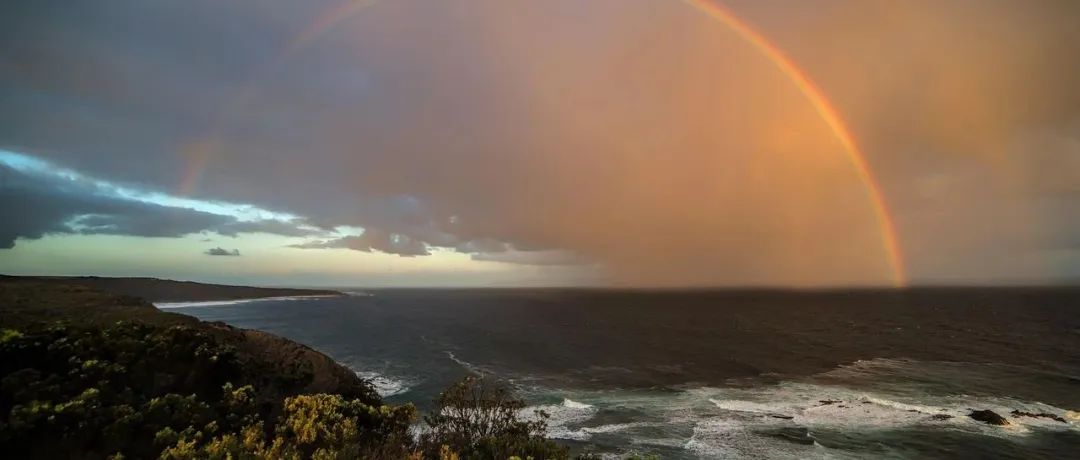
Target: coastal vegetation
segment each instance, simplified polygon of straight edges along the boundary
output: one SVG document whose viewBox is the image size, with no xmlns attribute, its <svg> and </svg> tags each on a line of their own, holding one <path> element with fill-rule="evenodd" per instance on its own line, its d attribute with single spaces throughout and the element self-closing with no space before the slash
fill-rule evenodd
<svg viewBox="0 0 1080 460">
<path fill-rule="evenodd" d="M 440 395 L 433 410 L 421 419 L 413 406 L 384 404 L 369 384 L 316 351 L 281 338 L 160 311 L 138 298 L 111 295 L 85 286 L 21 281 L 0 283 L 0 450 L 7 458 L 164 459 L 476 459 L 531 458 L 536 460 L 568 458 L 568 450 L 546 438 L 545 413 L 524 414 L 525 404 L 496 382 L 471 377 L 453 385 Z"/>
</svg>

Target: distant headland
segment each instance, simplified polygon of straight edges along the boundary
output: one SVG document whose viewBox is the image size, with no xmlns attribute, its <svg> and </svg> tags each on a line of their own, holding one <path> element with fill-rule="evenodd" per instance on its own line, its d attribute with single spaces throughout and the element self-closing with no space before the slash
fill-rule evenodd
<svg viewBox="0 0 1080 460">
<path fill-rule="evenodd" d="M 136 297 L 152 302 L 191 302 L 279 297 L 321 296 L 345 296 L 341 291 L 320 289 L 276 288 L 224 285 L 141 277 L 56 276 L 14 276 L 0 275 L 0 282 L 8 283 L 25 282 L 83 286 L 117 295 Z"/>
</svg>

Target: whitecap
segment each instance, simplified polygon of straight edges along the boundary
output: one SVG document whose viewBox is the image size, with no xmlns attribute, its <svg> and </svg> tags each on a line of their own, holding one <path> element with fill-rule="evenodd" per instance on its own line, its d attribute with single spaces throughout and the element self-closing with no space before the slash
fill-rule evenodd
<svg viewBox="0 0 1080 460">
<path fill-rule="evenodd" d="M 570 408 L 579 409 L 590 409 L 594 407 L 594 406 L 587 404 L 571 400 L 567 398 L 564 398 L 563 405 Z"/>
<path fill-rule="evenodd" d="M 471 373 L 482 376 L 491 373 L 481 367 L 466 361 L 459 358 L 451 351 L 444 351 L 450 360 L 460 365 Z"/>
<path fill-rule="evenodd" d="M 749 425 L 768 425 L 791 424 L 813 428 L 817 427 L 861 430 L 890 429 L 902 426 L 923 425 L 945 425 L 953 429 L 992 435 L 1021 435 L 1031 433 L 1029 428 L 1078 429 L 1076 423 L 1063 423 L 1045 418 L 1009 416 L 1012 410 L 1067 416 L 1067 411 L 1047 404 L 998 397 L 959 395 L 890 395 L 865 392 L 841 387 L 787 382 L 770 386 L 746 389 L 703 388 L 698 390 L 715 407 L 727 412 L 742 414 L 740 418 Z M 973 409 L 988 409 L 1007 417 L 1012 424 L 1004 427 L 992 426 L 967 417 Z"/>
<path fill-rule="evenodd" d="M 638 428 L 661 426 L 667 425 L 666 424 L 651 422 L 629 422 L 625 423 L 619 423 L 585 427 L 581 428 L 584 433 L 593 434 L 602 434 L 613 433 L 632 430 Z"/>
<path fill-rule="evenodd" d="M 637 391 L 575 393 L 575 398 L 585 398 L 591 405 L 567 399 L 560 404 L 544 407 L 557 415 L 550 424 L 552 437 L 580 441 L 594 441 L 601 436 L 617 436 L 637 446 L 680 447 L 692 455 L 704 458 L 834 458 L 858 454 L 824 446 L 810 433 L 861 432 L 886 431 L 916 427 L 961 431 L 979 435 L 1009 438 L 1028 435 L 1036 429 L 1077 430 L 1080 426 L 1073 418 L 1077 414 L 1042 403 L 987 396 L 929 394 L 913 390 L 905 394 L 814 383 L 790 381 L 755 387 L 699 387 L 664 393 Z M 609 411 L 626 411 L 644 415 L 614 423 L 589 426 L 592 412 L 597 410 L 592 403 Z M 993 426 L 969 418 L 972 408 L 992 410 L 1010 419 L 1010 426 Z M 776 433 L 796 428 L 807 430 L 807 438 L 798 442 L 778 440 Z M 1048 418 L 1011 416 L 1013 410 L 1058 415 L 1071 423 L 1063 423 Z"/>
<path fill-rule="evenodd" d="M 591 418 L 596 414 L 597 410 L 594 406 L 564 398 L 561 403 L 531 406 L 522 409 L 519 416 L 527 420 L 537 420 L 537 412 L 541 411 L 548 415 L 547 422 L 548 436 L 556 439 L 575 440 L 587 440 L 591 434 L 580 430 L 577 426 Z"/>
<path fill-rule="evenodd" d="M 398 395 L 406 392 L 411 389 L 409 382 L 404 380 L 394 379 L 372 371 L 355 371 L 358 376 L 368 381 L 373 386 L 380 397 L 388 397 Z"/>
<path fill-rule="evenodd" d="M 953 431 L 1012 439 L 1029 435 L 1037 430 L 1080 430 L 1080 414 L 1043 403 L 996 396 L 934 393 L 923 386 L 871 388 L 856 383 L 851 385 L 807 379 L 754 386 L 722 387 L 697 386 L 662 392 L 645 390 L 577 392 L 560 403 L 536 407 L 551 413 L 550 436 L 560 439 L 606 443 L 609 436 L 617 446 L 632 445 L 665 449 L 680 448 L 690 455 L 705 458 L 832 458 L 866 455 L 866 451 L 850 451 L 828 446 L 830 433 L 863 433 L 873 439 L 875 431 L 906 430 L 910 428 Z M 891 368 L 915 365 L 905 360 L 868 360 L 848 366 L 844 371 Z M 972 410 L 989 409 L 1009 419 L 1010 426 L 992 426 L 968 417 Z M 1048 418 L 1012 416 L 1012 410 L 1052 414 L 1068 421 L 1064 423 Z M 630 418 L 620 417 L 618 423 L 596 424 L 610 413 L 636 414 Z M 805 433 L 806 439 L 778 439 L 778 434 Z M 604 417 L 593 417 L 600 412 L 601 407 Z"/>
</svg>

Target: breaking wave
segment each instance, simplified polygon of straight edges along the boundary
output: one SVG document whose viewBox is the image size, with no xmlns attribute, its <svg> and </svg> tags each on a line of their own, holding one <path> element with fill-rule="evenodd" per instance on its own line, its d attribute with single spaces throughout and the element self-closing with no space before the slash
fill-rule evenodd
<svg viewBox="0 0 1080 460">
<path fill-rule="evenodd" d="M 572 427 L 589 419 L 596 414 L 596 408 L 591 405 L 564 398 L 560 404 L 537 405 L 527 407 L 521 410 L 520 416 L 526 419 L 535 419 L 540 411 L 547 414 L 548 435 L 552 438 L 570 440 L 584 440 L 588 438 L 587 434 L 581 433 Z"/>
<path fill-rule="evenodd" d="M 371 371 L 355 371 L 356 375 L 368 381 L 375 389 L 379 396 L 384 398 L 401 394 L 409 391 L 411 387 L 408 381 L 390 378 L 379 373 Z"/>
<path fill-rule="evenodd" d="M 898 366 L 919 366 L 919 362 L 861 362 L 807 379 L 737 387 L 701 386 L 670 390 L 630 390 L 578 392 L 556 404 L 533 406 L 550 414 L 549 437 L 589 443 L 609 454 L 624 455 L 636 452 L 626 446 L 674 458 L 861 458 L 878 448 L 880 436 L 905 436 L 897 433 L 954 433 L 959 436 L 990 436 L 1004 441 L 1021 442 L 1033 434 L 1065 431 L 1080 434 L 1080 414 L 1048 404 L 1010 397 L 931 392 L 922 387 L 876 389 L 864 379 L 838 383 L 837 374 L 851 375 L 853 365 L 866 378 L 867 369 Z M 968 417 L 973 410 L 991 410 L 1009 419 L 1009 426 L 992 426 Z M 1058 416 L 1062 421 L 1053 418 L 1017 415 L 1012 412 Z M 830 383 L 819 382 L 821 376 L 831 377 Z"/>
</svg>

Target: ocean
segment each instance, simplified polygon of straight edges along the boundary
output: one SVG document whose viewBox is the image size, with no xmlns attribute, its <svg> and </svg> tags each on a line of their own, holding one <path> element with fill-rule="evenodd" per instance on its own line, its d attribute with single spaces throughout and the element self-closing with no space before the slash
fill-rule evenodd
<svg viewBox="0 0 1080 460">
<path fill-rule="evenodd" d="M 534 408 L 549 413 L 549 435 L 578 451 L 607 455 L 654 454 L 666 459 L 739 458 L 1080 458 L 1080 288 L 943 288 L 937 289 L 821 291 L 722 290 L 710 291 L 658 291 L 566 289 L 370 290 L 339 298 L 282 299 L 185 305 L 175 310 L 201 319 L 272 332 L 314 347 L 373 381 L 386 400 L 395 403 L 414 402 L 422 412 L 447 384 L 473 373 L 503 380 Z M 971 411 L 989 409 L 1011 420 L 1009 426 L 992 426 L 967 417 Z M 1050 414 L 1059 419 L 1018 414 Z"/>
</svg>

